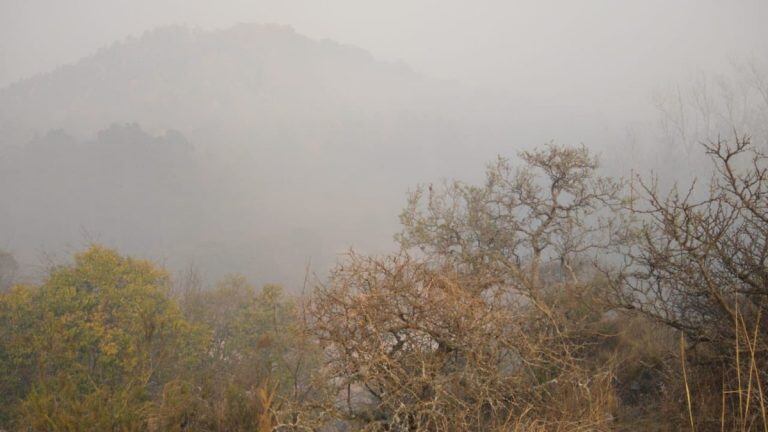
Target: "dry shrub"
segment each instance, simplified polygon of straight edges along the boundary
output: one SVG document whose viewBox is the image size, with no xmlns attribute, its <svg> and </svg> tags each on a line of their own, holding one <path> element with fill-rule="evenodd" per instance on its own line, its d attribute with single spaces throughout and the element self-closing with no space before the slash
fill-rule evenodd
<svg viewBox="0 0 768 432">
<path fill-rule="evenodd" d="M 615 398 L 612 386 L 612 369 L 595 371 L 578 358 L 577 353 L 584 349 L 576 335 L 563 326 L 556 311 L 541 303 L 535 305 L 515 289 L 494 278 L 463 274 L 450 266 L 434 266 L 403 254 L 381 258 L 352 255 L 338 267 L 329 284 L 318 289 L 312 305 L 313 329 L 325 348 L 329 360 L 323 374 L 337 387 L 337 415 L 364 430 L 477 431 L 542 428 L 547 430 L 610 429 Z"/>
</svg>

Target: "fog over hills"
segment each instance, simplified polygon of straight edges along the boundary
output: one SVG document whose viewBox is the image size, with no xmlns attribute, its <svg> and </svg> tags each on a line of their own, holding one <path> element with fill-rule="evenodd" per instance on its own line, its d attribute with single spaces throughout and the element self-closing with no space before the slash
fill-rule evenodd
<svg viewBox="0 0 768 432">
<path fill-rule="evenodd" d="M 12 85 L 0 94 L 4 136 L 24 137 L 24 133 L 62 127 L 77 134 L 90 134 L 113 122 L 136 121 L 150 129 L 183 128 L 189 133 L 215 134 L 223 128 L 250 129 L 257 132 L 264 127 L 300 120 L 318 125 L 338 118 L 339 113 L 348 116 L 381 115 L 410 105 L 428 89 L 427 81 L 402 66 L 377 62 L 364 51 L 330 42 L 319 42 L 300 36 L 289 28 L 271 25 L 240 25 L 226 31 L 206 32 L 180 27 L 161 28 L 102 49 L 94 55 L 46 74 Z"/>
<path fill-rule="evenodd" d="M 301 284 L 307 263 L 320 275 L 350 246 L 371 253 L 390 251 L 407 191 L 417 184 L 447 178 L 478 180 L 485 164 L 498 154 L 514 156 L 518 151 L 552 141 L 564 144 L 584 143 L 601 155 L 612 174 L 627 175 L 632 165 L 680 174 L 680 166 L 702 166 L 689 156 L 699 136 L 711 136 L 734 125 L 763 125 L 768 111 L 759 97 L 723 118 L 715 110 L 739 95 L 739 88 L 722 79 L 691 82 L 665 101 L 667 137 L 639 115 L 633 125 L 613 124 L 589 110 L 589 99 L 581 106 L 549 105 L 503 92 L 484 92 L 422 75 L 403 64 L 379 61 L 362 49 L 326 40 L 313 40 L 281 25 L 242 24 L 223 30 L 207 31 L 181 26 L 162 27 L 106 46 L 91 56 L 0 89 L 0 245 L 31 265 L 44 256 L 63 256 L 93 241 L 163 262 L 174 272 L 195 264 L 210 280 L 235 271 L 260 282 L 282 282 L 293 288 Z M 701 89 L 714 88 L 705 116 L 697 103 Z M 762 77 L 750 74 L 747 87 Z M 757 127 L 740 127 L 755 132 Z"/>
<path fill-rule="evenodd" d="M 407 189 L 417 183 L 456 175 L 468 166 L 477 168 L 510 142 L 514 124 L 537 121 L 508 113 L 508 107 L 455 85 L 427 78 L 400 64 L 380 62 L 359 48 L 306 38 L 286 27 L 271 25 L 239 25 L 228 30 L 209 32 L 180 27 L 164 27 L 106 47 L 89 57 L 0 90 L 0 192 L 5 198 L 0 209 L 0 246 L 13 251 L 26 262 L 34 262 L 42 254 L 67 252 L 93 240 L 160 260 L 175 257 L 168 265 L 175 270 L 193 263 L 212 277 L 241 271 L 256 280 L 298 284 L 307 261 L 320 273 L 350 245 L 373 252 L 388 250 Z M 539 144 L 520 133 L 517 141 Z"/>
</svg>

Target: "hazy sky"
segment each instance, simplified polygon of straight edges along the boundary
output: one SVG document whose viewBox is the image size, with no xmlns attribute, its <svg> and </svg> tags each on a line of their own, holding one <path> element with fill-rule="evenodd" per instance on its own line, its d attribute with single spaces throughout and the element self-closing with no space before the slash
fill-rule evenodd
<svg viewBox="0 0 768 432">
<path fill-rule="evenodd" d="M 0 0 L 0 85 L 71 62 L 111 42 L 164 24 L 186 24 L 208 28 L 227 27 L 239 22 L 267 22 L 285 24 L 308 36 L 358 45 L 383 60 L 402 60 L 424 74 L 536 98 L 538 103 L 585 106 L 604 111 L 632 109 L 645 100 L 652 88 L 701 70 L 713 71 L 730 59 L 768 54 L 768 0 L 651 0 L 635 1 L 603 0 L 505 0 L 393 0 L 383 1 L 343 0 Z"/>
</svg>

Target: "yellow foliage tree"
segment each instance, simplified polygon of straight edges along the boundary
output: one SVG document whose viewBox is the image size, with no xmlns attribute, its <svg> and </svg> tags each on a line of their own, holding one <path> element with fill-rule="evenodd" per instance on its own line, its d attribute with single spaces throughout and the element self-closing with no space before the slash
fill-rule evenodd
<svg viewBox="0 0 768 432">
<path fill-rule="evenodd" d="M 104 247 L 94 246 L 75 256 L 74 265 L 55 267 L 41 286 L 16 287 L 0 298 L 0 320 L 5 333 L 2 344 L 2 368 L 17 378 L 2 381 L 3 393 L 9 392 L 19 402 L 4 410 L 5 418 L 15 417 L 30 430 L 140 430 L 144 428 L 149 404 L 162 389 L 163 384 L 191 369 L 205 343 L 206 333 L 185 321 L 177 305 L 168 295 L 169 281 L 167 273 L 147 261 L 124 257 Z"/>
</svg>

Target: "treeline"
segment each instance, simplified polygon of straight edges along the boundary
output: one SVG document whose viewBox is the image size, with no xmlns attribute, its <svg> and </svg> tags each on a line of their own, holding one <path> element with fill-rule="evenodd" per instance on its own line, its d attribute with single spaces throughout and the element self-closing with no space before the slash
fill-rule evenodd
<svg viewBox="0 0 768 432">
<path fill-rule="evenodd" d="M 661 189 L 653 178 L 613 179 L 600 175 L 597 159 L 585 148 L 552 145 L 521 154 L 519 163 L 501 158 L 488 165 L 485 183 L 471 184 L 455 181 L 416 188 L 401 215 L 400 252 L 385 256 L 350 254 L 305 296 L 287 295 L 277 286 L 254 287 L 241 277 L 229 278 L 206 290 L 189 277 L 174 281 L 158 266 L 97 246 L 75 256 L 73 264 L 52 268 L 42 284 L 10 286 L 0 297 L 0 425 L 8 430 L 31 431 L 344 431 L 349 430 L 388 431 L 765 430 L 768 369 L 766 299 L 768 292 L 768 171 L 765 157 L 742 135 L 703 146 L 715 173 L 708 183 Z"/>
</svg>

